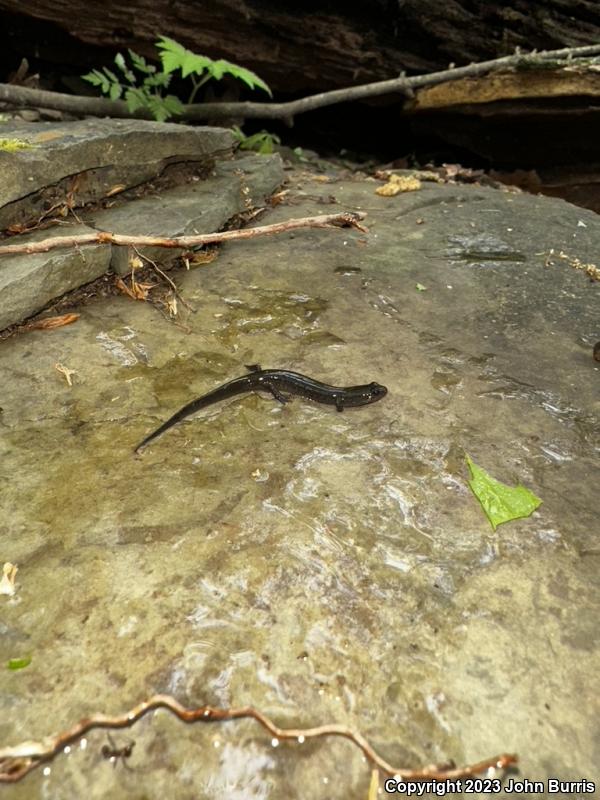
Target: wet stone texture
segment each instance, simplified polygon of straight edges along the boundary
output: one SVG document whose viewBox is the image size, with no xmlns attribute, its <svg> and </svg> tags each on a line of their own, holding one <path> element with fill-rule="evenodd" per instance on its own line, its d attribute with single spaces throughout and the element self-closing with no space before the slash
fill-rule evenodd
<svg viewBox="0 0 600 800">
<path fill-rule="evenodd" d="M 374 194 L 374 181 L 292 173 L 288 197 L 260 223 L 343 209 L 367 210 L 370 231 L 310 230 L 223 246 L 215 262 L 176 275 L 183 296 L 196 309 L 174 325 L 147 304 L 118 298 L 87 305 L 75 326 L 7 339 L 0 350 L 3 384 L 0 421 L 0 557 L 19 565 L 16 596 L 1 598 L 0 743 L 38 740 L 93 712 L 122 713 L 154 692 L 171 693 L 186 705 L 255 705 L 284 727 L 338 722 L 360 730 L 383 756 L 398 766 L 477 761 L 500 752 L 518 752 L 522 778 L 599 779 L 600 747 L 597 699 L 600 694 L 598 540 L 599 368 L 591 356 L 598 329 L 599 286 L 556 256 L 546 265 L 550 248 L 589 263 L 598 255 L 600 220 L 561 201 L 475 187 L 424 185 L 422 191 L 387 199 Z M 349 742 L 324 740 L 274 746 L 268 733 L 252 721 L 187 726 L 162 711 L 113 736 L 119 747 L 136 740 L 127 768 L 101 758 L 107 734 L 99 732 L 7 791 L 10 798 L 312 798 L 367 798 L 369 767 Z M 338 386 L 377 380 L 390 389 L 383 402 L 342 413 L 298 398 L 284 407 L 269 397 L 247 395 L 210 408 L 172 428 L 136 459 L 133 446 L 182 405 L 255 364 L 297 370 Z M 492 529 L 466 484 L 465 453 L 501 481 L 529 486 L 544 502 L 534 516 Z M 7 658 L 32 656 L 28 668 L 9 673 Z M 58 362 L 75 371 L 71 388 L 53 365 Z"/>
</svg>

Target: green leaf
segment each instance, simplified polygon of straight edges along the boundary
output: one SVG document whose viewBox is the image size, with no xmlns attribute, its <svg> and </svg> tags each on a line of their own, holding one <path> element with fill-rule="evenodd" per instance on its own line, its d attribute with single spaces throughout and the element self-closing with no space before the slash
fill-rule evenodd
<svg viewBox="0 0 600 800">
<path fill-rule="evenodd" d="M 130 49 L 128 49 L 128 53 L 134 68 L 143 73 L 148 74 L 152 74 L 156 71 L 156 67 L 147 63 L 144 57 L 138 54 Z"/>
<path fill-rule="evenodd" d="M 100 87 L 102 93 L 107 94 L 109 93 L 111 83 L 109 79 L 106 75 L 98 70 L 94 70 L 86 75 L 81 77 L 86 80 L 95 85 Z"/>
<path fill-rule="evenodd" d="M 158 73 L 149 76 L 144 79 L 143 85 L 148 88 L 161 87 L 167 87 L 171 81 L 172 77 L 172 74 L 163 72 L 156 72 Z"/>
<path fill-rule="evenodd" d="M 245 83 L 252 89 L 257 87 L 262 89 L 272 96 L 271 90 L 266 83 L 253 72 L 245 68 L 222 59 L 212 63 L 211 74 L 217 79 L 221 79 L 224 74 L 229 74 Z"/>
<path fill-rule="evenodd" d="M 261 88 L 271 96 L 271 92 L 266 83 L 250 70 L 222 59 L 215 61 L 205 56 L 196 54 L 168 37 L 162 35 L 156 44 L 160 52 L 160 56 L 164 72 L 170 73 L 180 69 L 183 78 L 193 75 L 201 76 L 206 72 L 219 81 L 225 74 L 229 74 L 245 83 L 251 88 Z"/>
<path fill-rule="evenodd" d="M 209 58 L 195 54 L 177 42 L 168 37 L 162 36 L 156 44 L 157 48 L 161 51 L 160 56 L 164 73 L 171 73 L 181 68 L 182 77 L 186 77 L 192 74 L 196 74 L 200 75 L 214 62 Z"/>
<path fill-rule="evenodd" d="M 115 56 L 114 61 L 117 67 L 124 73 L 127 69 L 125 62 L 124 56 L 120 53 L 119 53 Z"/>
<path fill-rule="evenodd" d="M 211 71 L 212 64 L 214 63 L 210 58 L 200 55 L 195 54 L 187 49 L 181 66 L 182 77 L 187 77 L 192 74 L 202 76 L 206 70 Z"/>
<path fill-rule="evenodd" d="M 161 97 L 153 96 L 147 97 L 147 105 L 155 119 L 161 123 L 173 115 L 172 114 Z"/>
<path fill-rule="evenodd" d="M 119 52 L 115 57 L 115 63 L 120 70 L 123 74 L 127 81 L 128 81 L 132 84 L 136 84 L 136 76 L 126 64 L 124 56 Z M 111 92 L 111 99 L 117 99 L 112 96 L 112 90 Z"/>
<path fill-rule="evenodd" d="M 163 98 L 164 105 L 169 112 L 170 116 L 174 116 L 181 115 L 185 110 L 183 105 L 180 100 L 176 96 L 172 95 L 168 95 Z"/>
<path fill-rule="evenodd" d="M 132 113 L 140 108 L 147 107 L 147 97 L 141 89 L 135 88 L 128 88 L 125 93 L 125 100 L 127 104 L 128 110 Z"/>
<path fill-rule="evenodd" d="M 117 100 L 121 97 L 122 91 L 122 86 L 118 83 L 113 83 L 110 87 L 109 95 L 111 100 Z"/>
<path fill-rule="evenodd" d="M 85 80 L 93 85 L 98 86 L 107 81 L 106 80 L 105 76 L 101 74 L 98 70 L 92 70 L 91 72 L 81 76 L 83 80 Z"/>
<path fill-rule="evenodd" d="M 245 150 L 252 150 L 262 154 L 272 154 L 275 144 L 280 144 L 280 138 L 276 135 L 264 130 L 249 136 L 247 136 L 238 128 L 233 130 L 234 135 L 240 143 L 240 149 Z"/>
<path fill-rule="evenodd" d="M 22 669 L 27 667 L 31 662 L 31 657 L 28 656 L 20 658 L 12 658 L 8 660 L 7 665 L 8 669 L 14 671 Z"/>
<path fill-rule="evenodd" d="M 109 78 L 111 82 L 115 83 L 119 83 L 119 80 L 116 74 L 106 67 L 103 67 L 103 71 L 108 78 Z"/>
<path fill-rule="evenodd" d="M 511 487 L 499 482 L 478 466 L 466 454 L 466 461 L 471 474 L 469 485 L 471 489 L 480 503 L 494 530 L 501 524 L 512 520 L 527 517 L 542 504 L 542 500 L 522 485 Z"/>
<path fill-rule="evenodd" d="M 179 68 L 183 60 L 185 49 L 183 46 L 166 36 L 161 36 L 155 45 L 159 51 L 159 55 L 165 72 L 172 72 Z"/>
</svg>

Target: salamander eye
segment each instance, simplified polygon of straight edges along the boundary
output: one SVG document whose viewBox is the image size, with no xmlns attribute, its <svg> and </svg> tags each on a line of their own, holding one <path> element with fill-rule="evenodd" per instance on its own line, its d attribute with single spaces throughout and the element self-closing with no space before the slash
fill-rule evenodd
<svg viewBox="0 0 600 800">
<path fill-rule="evenodd" d="M 376 383 L 372 383 L 370 386 L 370 395 L 373 397 L 377 397 L 384 396 L 387 392 L 386 387 Z"/>
</svg>

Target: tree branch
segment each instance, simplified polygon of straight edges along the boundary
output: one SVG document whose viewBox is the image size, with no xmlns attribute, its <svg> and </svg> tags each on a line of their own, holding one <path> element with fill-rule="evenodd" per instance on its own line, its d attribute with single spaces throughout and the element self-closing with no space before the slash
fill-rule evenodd
<svg viewBox="0 0 600 800">
<path fill-rule="evenodd" d="M 46 252 L 52 249 L 68 247 L 77 247 L 89 244 L 109 244 L 138 247 L 148 246 L 157 247 L 190 249 L 211 243 L 254 238 L 259 236 L 275 234 L 306 227 L 313 228 L 352 227 L 366 233 L 367 231 L 359 222 L 367 215 L 363 212 L 342 212 L 342 213 L 292 219 L 282 222 L 258 227 L 196 235 L 167 238 L 158 236 L 124 235 L 101 231 L 96 231 L 85 234 L 52 237 L 38 241 L 0 246 L 0 255 L 32 254 Z"/>
<path fill-rule="evenodd" d="M 483 75 L 493 70 L 524 67 L 540 67 L 546 62 L 568 62 L 575 58 L 589 57 L 600 55 L 600 44 L 564 49 L 535 52 L 527 54 L 521 53 L 432 73 L 408 77 L 402 76 L 398 78 L 330 91 L 283 103 L 203 103 L 184 106 L 184 111 L 177 119 L 183 121 L 200 121 L 236 118 L 290 119 L 295 115 L 334 104 L 392 93 L 410 95 L 416 89 L 464 78 Z M 0 84 L 0 100 L 18 107 L 32 107 L 53 109 L 80 115 L 86 115 L 151 119 L 152 115 L 146 108 L 130 113 L 125 102 L 63 94 L 8 84 Z"/>
<path fill-rule="evenodd" d="M 79 740 L 92 729 L 118 729 L 129 728 L 148 713 L 159 708 L 165 708 L 183 722 L 218 722 L 246 718 L 253 718 L 278 740 L 293 740 L 300 744 L 307 740 L 333 736 L 345 738 L 357 746 L 372 765 L 388 775 L 394 775 L 404 780 L 423 780 L 442 781 L 473 776 L 491 768 L 502 769 L 517 762 L 516 755 L 504 754 L 492 757 L 476 764 L 459 767 L 447 764 L 439 766 L 431 765 L 416 769 L 395 767 L 383 759 L 360 733 L 341 725 L 333 724 L 310 728 L 280 728 L 261 712 L 251 707 L 220 709 L 209 706 L 187 709 L 170 695 L 155 695 L 119 717 L 99 714 L 83 719 L 68 730 L 46 738 L 40 742 L 26 741 L 16 746 L 0 748 L 0 783 L 15 783 L 42 764 L 51 760 L 68 746 Z"/>
</svg>

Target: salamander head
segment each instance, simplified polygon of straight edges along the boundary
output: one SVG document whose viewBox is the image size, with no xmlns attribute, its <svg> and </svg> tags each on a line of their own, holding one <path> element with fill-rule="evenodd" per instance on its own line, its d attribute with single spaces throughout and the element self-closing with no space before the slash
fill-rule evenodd
<svg viewBox="0 0 600 800">
<path fill-rule="evenodd" d="M 381 399 L 386 395 L 388 391 L 386 387 L 375 382 L 368 385 L 368 390 L 369 398 L 368 402 L 375 402 Z"/>
</svg>

